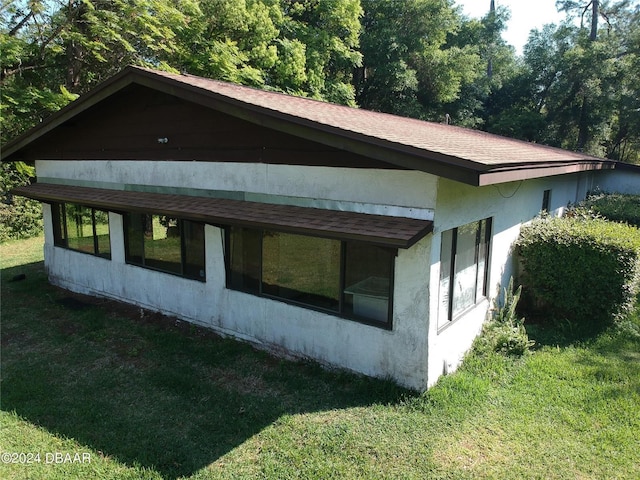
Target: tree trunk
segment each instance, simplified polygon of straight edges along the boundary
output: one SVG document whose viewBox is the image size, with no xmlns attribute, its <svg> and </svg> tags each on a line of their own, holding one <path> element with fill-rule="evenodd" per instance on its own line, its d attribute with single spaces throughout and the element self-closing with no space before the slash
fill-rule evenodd
<svg viewBox="0 0 640 480">
<path fill-rule="evenodd" d="M 67 58 L 65 86 L 68 91 L 72 92 L 76 92 L 80 83 L 81 73 L 83 65 L 84 51 L 84 47 L 79 40 L 73 39 L 68 42 L 66 46 L 66 56 Z M 87 28 L 83 18 L 86 12 L 86 5 L 69 0 L 67 16 L 68 28 L 75 29 L 83 35 L 87 35 Z"/>
<path fill-rule="evenodd" d="M 599 0 L 592 0 L 591 3 L 592 9 L 591 28 L 590 37 L 589 37 L 591 41 L 595 41 L 597 37 L 598 24 L 599 10 Z"/>
<path fill-rule="evenodd" d="M 493 58 L 492 60 L 493 51 L 490 51 L 489 54 L 487 69 L 487 76 L 490 80 L 491 79 L 493 74 Z M 495 19 L 495 1 L 491 0 L 490 5 L 490 10 L 491 20 L 494 21 Z"/>
<path fill-rule="evenodd" d="M 578 143 L 577 145 L 578 151 L 583 151 L 589 139 L 589 121 L 588 123 L 589 109 L 587 95 L 584 93 L 578 126 L 579 127 L 578 136 Z M 599 8 L 599 0 L 591 0 L 592 13 L 591 24 L 590 41 L 594 42 L 597 37 Z"/>
<path fill-rule="evenodd" d="M 577 151 L 583 152 L 587 144 L 589 139 L 588 102 L 587 95 L 583 93 L 582 100 L 582 105 L 578 124 L 578 128 Z"/>
<path fill-rule="evenodd" d="M 82 56 L 82 49 L 74 42 L 70 42 L 67 46 L 67 71 L 65 85 L 66 89 L 71 92 L 75 92 L 80 82 L 80 77 L 82 64 L 81 60 Z"/>
</svg>

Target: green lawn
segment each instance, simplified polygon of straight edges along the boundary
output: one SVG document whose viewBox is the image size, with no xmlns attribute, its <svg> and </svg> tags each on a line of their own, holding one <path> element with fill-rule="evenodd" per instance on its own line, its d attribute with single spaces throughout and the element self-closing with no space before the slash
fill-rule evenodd
<svg viewBox="0 0 640 480">
<path fill-rule="evenodd" d="M 417 395 L 384 382 L 324 370 L 313 364 L 279 360 L 241 344 L 171 319 L 106 301 L 72 295 L 47 284 L 42 260 L 42 238 L 0 245 L 2 268 L 2 380 L 0 420 L 0 479 L 60 479 L 371 478 L 640 479 L 640 308 L 623 328 L 606 332 L 593 340 L 567 346 L 545 345 L 521 360 L 512 360 L 496 355 L 470 357 L 458 372 L 444 378 L 426 394 Z M 23 272 L 26 280 L 10 281 Z"/>
</svg>

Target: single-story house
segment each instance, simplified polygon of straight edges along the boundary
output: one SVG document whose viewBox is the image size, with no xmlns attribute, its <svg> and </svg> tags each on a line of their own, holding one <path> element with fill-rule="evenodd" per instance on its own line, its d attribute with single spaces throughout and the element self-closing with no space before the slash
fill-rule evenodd
<svg viewBox="0 0 640 480">
<path fill-rule="evenodd" d="M 43 202 L 45 232 L 45 264 L 51 282 L 72 291 L 112 298 L 177 317 L 270 350 L 393 381 L 421 391 L 457 366 L 481 328 L 496 295 L 512 274 L 512 246 L 522 225 L 543 210 L 556 214 L 594 189 L 606 175 L 625 174 L 616 162 L 466 129 L 353 108 L 186 75 L 129 67 L 4 147 L 4 160 L 36 162 L 37 182 L 12 192 Z"/>
</svg>

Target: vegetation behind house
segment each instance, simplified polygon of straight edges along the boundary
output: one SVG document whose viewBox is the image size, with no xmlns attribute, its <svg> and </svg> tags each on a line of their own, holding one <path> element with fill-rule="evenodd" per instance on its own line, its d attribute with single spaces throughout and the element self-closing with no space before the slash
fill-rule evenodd
<svg viewBox="0 0 640 480">
<path fill-rule="evenodd" d="M 12 188 L 23 185 L 28 184 L 30 179 L 35 175 L 35 169 L 23 163 L 11 164 L 1 163 L 0 171 L 0 243 L 11 239 L 29 238 L 38 235 L 42 230 L 42 209 L 40 203 L 24 197 L 14 196 L 9 193 Z"/>
<path fill-rule="evenodd" d="M 594 212 L 594 213 L 612 221 L 627 223 L 640 228 L 640 195 L 623 194 L 615 193 L 596 193 L 589 195 L 587 199 L 580 203 L 580 206 Z"/>
</svg>

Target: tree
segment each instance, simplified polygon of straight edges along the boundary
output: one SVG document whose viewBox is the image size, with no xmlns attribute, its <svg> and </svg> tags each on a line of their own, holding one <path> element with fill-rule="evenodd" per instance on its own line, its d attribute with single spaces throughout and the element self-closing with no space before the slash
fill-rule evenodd
<svg viewBox="0 0 640 480">
<path fill-rule="evenodd" d="M 474 46 L 448 43 L 449 38 L 459 30 L 461 19 L 448 0 L 409 0 L 402 2 L 382 2 L 375 0 L 364 0 L 363 32 L 361 38 L 361 50 L 363 54 L 363 64 L 354 77 L 356 88 L 356 99 L 359 105 L 365 108 L 420 118 L 442 120 L 447 112 L 445 107 L 459 98 L 462 86 L 476 80 L 481 60 Z"/>
<path fill-rule="evenodd" d="M 11 3 L 0 12 L 0 47 L 3 53 L 1 66 L 2 134 L 3 142 L 36 123 L 47 114 L 60 108 L 81 93 L 130 64 L 168 68 L 162 59 L 178 49 L 175 32 L 186 26 L 186 16 L 174 7 L 172 0 L 70 0 L 66 1 L 23 0 Z"/>
<path fill-rule="evenodd" d="M 182 49 L 172 64 L 190 73 L 261 88 L 266 88 L 346 104 L 354 104 L 354 91 L 351 82 L 351 70 L 360 63 L 361 56 L 358 50 L 361 12 L 359 0 L 200 0 L 189 14 L 191 20 L 188 26 L 180 35 Z"/>
<path fill-rule="evenodd" d="M 619 44 L 612 59 L 616 64 L 619 72 L 616 79 L 613 113 L 608 122 L 607 134 L 602 142 L 607 158 L 640 164 L 640 5 L 633 6 L 633 2 L 620 2 L 614 12 L 616 37 Z"/>
<path fill-rule="evenodd" d="M 58 87 L 64 83 L 57 83 L 58 88 L 51 88 L 40 81 L 42 72 L 49 61 L 46 54 L 55 35 L 47 26 L 46 16 L 42 2 L 29 3 L 24 4 L 12 3 L 4 6 L 0 13 L 0 86 L 0 138 L 3 143 L 37 122 L 49 112 L 57 110 L 69 101 Z"/>
<path fill-rule="evenodd" d="M 178 33 L 180 48 L 177 55 L 170 58 L 169 62 L 178 69 L 193 74 L 258 87 L 264 86 L 267 81 L 266 71 L 274 66 L 278 59 L 277 40 L 283 19 L 282 13 L 277 3 L 268 4 L 260 1 L 244 0 L 201 0 L 189 5 L 188 13 L 190 20 L 187 26 Z"/>
<path fill-rule="evenodd" d="M 42 230 L 42 215 L 40 203 L 17 195 L 13 196 L 9 192 L 12 188 L 26 184 L 35 174 L 35 169 L 20 162 L 15 163 L 4 163 L 0 164 L 0 205 L 0 243 L 10 239 L 25 238 L 37 235 Z"/>
<path fill-rule="evenodd" d="M 450 36 L 448 43 L 462 47 L 473 45 L 477 50 L 480 60 L 474 81 L 462 85 L 459 97 L 446 107 L 458 120 L 458 124 L 473 128 L 484 128 L 491 111 L 495 109 L 494 103 L 500 102 L 501 98 L 494 95 L 507 82 L 517 73 L 519 68 L 514 48 L 506 44 L 502 36 L 509 18 L 509 11 L 503 7 L 490 9 L 487 15 L 480 19 L 463 19 L 460 30 L 454 36 Z"/>
<path fill-rule="evenodd" d="M 304 45 L 305 57 L 305 79 L 301 87 L 305 94 L 314 98 L 355 106 L 355 91 L 352 82 L 352 71 L 361 65 L 362 55 L 359 49 L 362 11 L 359 0 L 281 0 L 285 19 L 282 27 L 281 46 L 285 46 L 287 41 L 294 46 L 296 43 Z"/>
<path fill-rule="evenodd" d="M 532 31 L 524 52 L 524 64 L 518 74 L 497 91 L 493 104 L 488 111 L 487 129 L 494 132 L 623 161 L 637 161 L 640 150 L 640 85 L 639 81 L 640 27 L 640 7 L 627 1 L 611 2 L 599 1 L 595 7 L 592 2 L 558 2 L 565 11 L 582 19 L 583 13 L 591 12 L 587 28 L 584 21 L 575 22 L 576 17 L 569 16 L 564 24 L 546 26 L 542 31 Z M 605 19 L 606 30 L 594 32 L 593 14 Z"/>
<path fill-rule="evenodd" d="M 601 16 L 608 22 L 609 20 L 607 14 L 601 10 L 600 6 L 601 2 L 598 0 L 581 1 L 571 0 L 556 0 L 556 7 L 559 11 L 567 13 L 570 16 L 577 11 L 580 12 L 581 22 L 581 28 L 584 24 L 584 19 L 587 14 L 590 16 L 590 30 L 589 39 L 593 41 L 597 40 L 599 17 Z"/>
<path fill-rule="evenodd" d="M 581 78 L 576 78 L 572 92 L 579 86 L 578 97 L 581 106 L 575 116 L 577 127 L 577 140 L 574 148 L 619 159 L 630 160 L 638 155 L 620 147 L 624 144 L 637 143 L 637 130 L 631 131 L 630 126 L 638 123 L 635 119 L 640 113 L 629 107 L 637 104 L 639 90 L 636 80 L 638 74 L 634 59 L 639 54 L 638 46 L 634 44 L 637 40 L 639 5 L 627 0 L 615 2 L 593 0 L 580 2 L 563 0 L 557 2 L 558 7 L 570 16 L 580 14 L 580 25 L 571 57 L 575 59 L 582 58 Z M 606 28 L 604 35 L 599 29 L 599 19 L 605 20 Z M 585 15 L 589 19 L 588 36 L 586 36 Z"/>
</svg>

